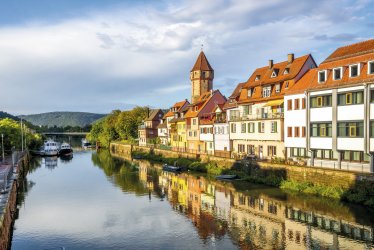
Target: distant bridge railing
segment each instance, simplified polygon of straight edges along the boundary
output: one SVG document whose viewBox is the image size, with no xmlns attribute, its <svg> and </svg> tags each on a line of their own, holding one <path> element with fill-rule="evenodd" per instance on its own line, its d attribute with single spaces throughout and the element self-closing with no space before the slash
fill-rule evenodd
<svg viewBox="0 0 374 250">
<path fill-rule="evenodd" d="M 61 135 L 76 136 L 84 136 L 88 134 L 88 132 L 44 132 L 40 134 L 47 135 Z"/>
</svg>

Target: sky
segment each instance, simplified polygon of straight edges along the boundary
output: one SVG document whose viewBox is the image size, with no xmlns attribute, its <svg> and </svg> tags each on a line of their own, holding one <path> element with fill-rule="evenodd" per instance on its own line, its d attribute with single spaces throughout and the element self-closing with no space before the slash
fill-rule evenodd
<svg viewBox="0 0 374 250">
<path fill-rule="evenodd" d="M 214 87 L 228 97 L 239 82 L 245 82 L 255 69 L 267 65 L 270 58 L 276 62 L 286 60 L 288 53 L 295 53 L 296 57 L 311 53 L 318 65 L 338 47 L 369 39 L 374 37 L 374 6 L 370 0 L 317 0 L 311 1 L 289 0 L 186 0 L 164 1 L 145 0 L 141 1 L 109 0 L 13 0 L 0 2 L 0 110 L 19 115 L 55 111 L 81 111 L 99 113 L 108 113 L 116 109 L 129 109 L 136 105 L 169 108 L 176 102 L 191 96 L 189 73 L 202 47 L 215 72 Z"/>
</svg>

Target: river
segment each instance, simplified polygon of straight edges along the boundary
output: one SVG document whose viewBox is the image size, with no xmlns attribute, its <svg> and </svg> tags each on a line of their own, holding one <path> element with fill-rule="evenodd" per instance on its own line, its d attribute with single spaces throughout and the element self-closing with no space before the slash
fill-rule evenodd
<svg viewBox="0 0 374 250">
<path fill-rule="evenodd" d="M 30 170 L 19 195 L 18 206 L 19 213 L 14 225 L 11 249 L 100 249 L 288 249 L 372 249 L 374 237 L 374 215 L 372 210 L 362 207 L 345 204 L 337 201 L 287 192 L 274 188 L 241 182 L 221 182 L 202 175 L 187 173 L 177 175 L 162 171 L 160 165 L 140 160 L 132 162 L 114 158 L 106 151 L 76 151 L 72 159 L 48 158 L 36 158 L 30 165 Z"/>
</svg>

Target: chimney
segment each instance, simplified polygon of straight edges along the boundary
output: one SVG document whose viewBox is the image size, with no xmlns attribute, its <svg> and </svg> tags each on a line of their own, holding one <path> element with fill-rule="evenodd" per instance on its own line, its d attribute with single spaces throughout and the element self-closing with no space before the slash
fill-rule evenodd
<svg viewBox="0 0 374 250">
<path fill-rule="evenodd" d="M 273 66 L 273 60 L 269 60 L 269 68 L 271 69 Z"/>
<path fill-rule="evenodd" d="M 295 54 L 291 53 L 290 54 L 289 53 L 287 57 L 288 59 L 288 63 L 292 63 L 294 60 L 294 55 Z"/>
</svg>

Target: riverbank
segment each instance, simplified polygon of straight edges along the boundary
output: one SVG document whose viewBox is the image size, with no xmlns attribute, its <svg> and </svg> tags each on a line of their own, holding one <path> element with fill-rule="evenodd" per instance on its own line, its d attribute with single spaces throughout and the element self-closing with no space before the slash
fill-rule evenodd
<svg viewBox="0 0 374 250">
<path fill-rule="evenodd" d="M 7 158 L 5 162 L 0 164 L 0 191 L 1 189 L 0 199 L 0 249 L 8 249 L 10 244 L 12 230 L 14 223 L 14 221 L 17 216 L 17 194 L 18 188 L 20 184 L 19 180 L 22 180 L 27 172 L 27 168 L 30 158 L 30 156 L 28 152 L 24 153 L 15 153 L 14 158 Z M 14 161 L 14 166 L 12 165 L 12 161 Z"/>
<path fill-rule="evenodd" d="M 180 166 L 192 171 L 205 172 L 212 175 L 227 174 L 236 174 L 242 179 L 251 182 L 260 183 L 298 192 L 337 199 L 360 204 L 374 208 L 374 176 L 371 174 L 313 167 L 299 166 L 292 166 L 262 162 L 249 162 L 237 161 L 230 159 L 170 151 L 117 143 L 111 143 L 110 150 L 113 155 L 129 159 L 133 157 Z"/>
</svg>

